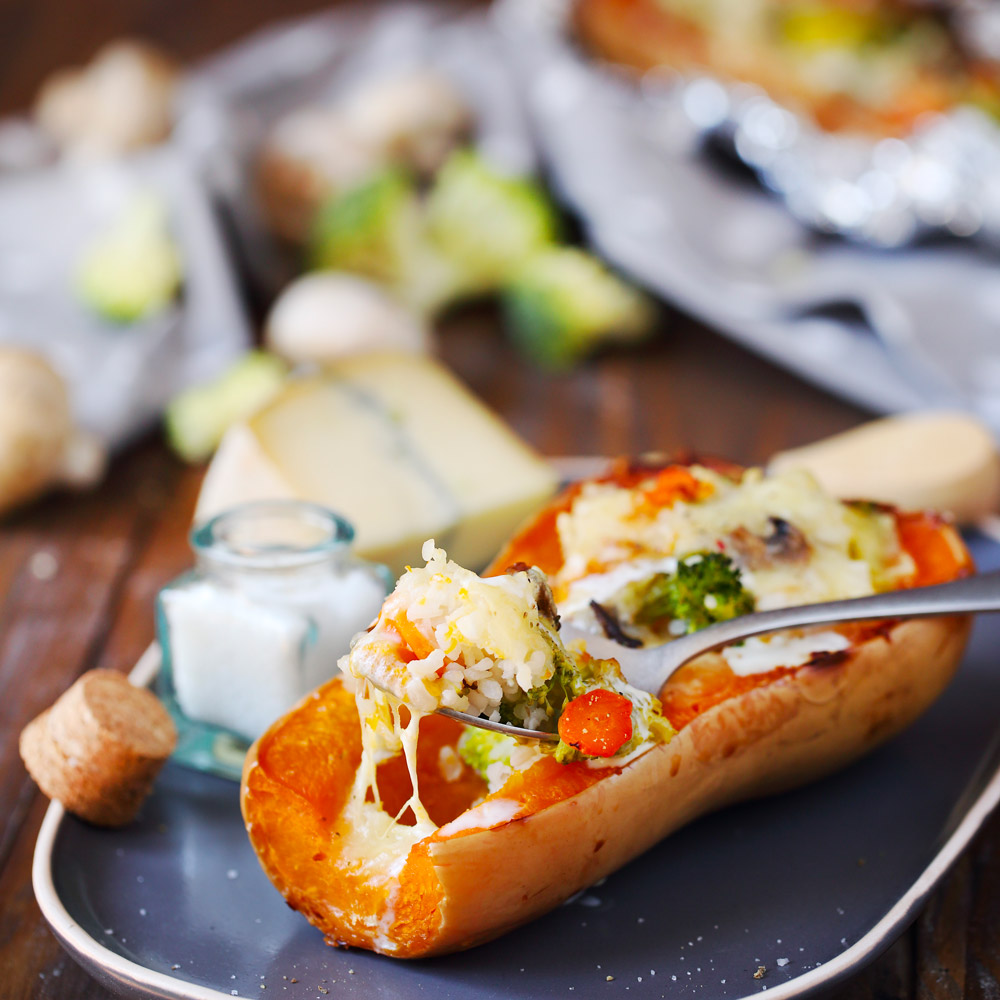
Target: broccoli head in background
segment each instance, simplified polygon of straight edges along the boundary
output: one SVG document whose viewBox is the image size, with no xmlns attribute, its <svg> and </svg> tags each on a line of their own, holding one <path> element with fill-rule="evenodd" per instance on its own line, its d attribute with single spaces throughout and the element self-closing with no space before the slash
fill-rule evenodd
<svg viewBox="0 0 1000 1000">
<path fill-rule="evenodd" d="M 321 209 L 315 222 L 310 249 L 310 263 L 317 269 L 343 270 L 363 275 L 391 287 L 403 281 L 413 266 L 412 256 L 418 252 L 421 240 L 421 221 L 420 204 L 414 184 L 404 172 L 388 169 L 362 184 L 332 198 Z"/>
<path fill-rule="evenodd" d="M 182 279 L 182 269 L 179 251 L 169 232 L 166 206 L 162 198 L 150 191 L 133 196 L 111 227 L 86 248 L 78 263 L 75 276 L 76 290 L 83 302 L 105 318 L 118 323 L 136 322 L 166 308 L 177 295 Z"/>
<path fill-rule="evenodd" d="M 563 247 L 544 250 L 529 259 L 503 293 L 503 305 L 514 342 L 529 358 L 544 367 L 555 370 L 568 368 L 604 343 L 636 341 L 651 332 L 655 316 L 654 307 L 646 296 L 607 270 L 598 259 L 579 249 Z"/>
<path fill-rule="evenodd" d="M 553 244 L 559 231 L 557 214 L 544 190 L 533 179 L 500 173 L 473 150 L 460 150 L 451 156 L 440 171 L 428 196 L 426 206 L 428 234 L 439 252 L 464 271 L 470 287 L 481 293 L 498 289 L 512 277 L 536 251 Z"/>
<path fill-rule="evenodd" d="M 466 281 L 463 274 L 437 251 L 427 240 L 423 209 L 415 182 L 407 173 L 394 169 L 384 171 L 362 184 L 331 199 L 321 210 L 314 225 L 309 254 L 311 266 L 316 269 L 347 271 L 367 277 L 379 283 L 405 304 L 423 313 L 429 313 L 461 295 Z"/>
<path fill-rule="evenodd" d="M 531 179 L 500 174 L 473 150 L 462 150 L 450 156 L 423 200 L 413 178 L 398 169 L 387 170 L 326 203 L 316 219 L 310 251 L 313 268 L 353 272 L 375 280 L 404 304 L 427 316 L 468 296 L 501 291 L 512 337 L 519 348 L 533 361 L 552 370 L 566 369 L 606 341 L 636 341 L 651 330 L 655 312 L 649 300 L 582 250 L 554 245 L 558 234 L 557 212 L 540 186 Z"/>
<path fill-rule="evenodd" d="M 629 605 L 636 608 L 632 618 L 639 624 L 655 625 L 668 621 L 683 621 L 690 633 L 713 624 L 753 612 L 755 605 L 754 596 L 743 587 L 739 570 L 728 556 L 716 551 L 691 555 L 680 561 L 674 574 L 656 574 L 650 580 L 630 585 L 626 598 Z"/>
</svg>

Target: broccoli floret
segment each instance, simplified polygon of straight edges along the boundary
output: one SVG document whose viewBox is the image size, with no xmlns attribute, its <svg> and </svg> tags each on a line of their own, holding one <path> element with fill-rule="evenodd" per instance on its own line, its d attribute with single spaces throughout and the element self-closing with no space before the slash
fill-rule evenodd
<svg viewBox="0 0 1000 1000">
<path fill-rule="evenodd" d="M 191 463 L 207 459 L 218 445 L 229 426 L 248 416 L 265 403 L 283 383 L 288 373 L 287 364 L 275 356 L 261 351 L 253 351 L 246 355 L 214 381 L 187 389 L 170 401 L 165 416 L 166 431 L 169 444 L 180 457 Z"/>
<path fill-rule="evenodd" d="M 409 256 L 419 240 L 420 222 L 419 202 L 414 185 L 408 175 L 391 169 L 328 201 L 318 213 L 311 244 L 311 262 L 317 269 L 340 269 L 362 274 L 387 285 L 398 285 L 410 268 Z"/>
<path fill-rule="evenodd" d="M 406 304 L 422 312 L 431 312 L 463 294 L 465 278 L 458 268 L 435 249 L 427 238 L 424 214 L 415 183 L 408 174 L 392 168 L 330 200 L 319 212 L 312 235 L 309 254 L 311 266 L 317 269 L 344 270 L 365 276 L 381 284 Z"/>
<path fill-rule="evenodd" d="M 685 623 L 689 633 L 712 624 L 752 612 L 755 606 L 754 596 L 742 586 L 739 570 L 724 553 L 707 552 L 691 555 L 681 560 L 674 574 L 657 574 L 647 581 L 630 585 L 625 601 L 637 609 L 632 618 L 639 624 L 656 625 L 667 621 L 679 620 Z"/>
<path fill-rule="evenodd" d="M 469 289 L 480 293 L 496 290 L 513 277 L 530 255 L 553 243 L 559 233 L 557 214 L 543 189 L 530 178 L 509 176 L 498 172 L 473 150 L 462 150 L 453 154 L 442 168 L 428 197 L 426 208 L 428 233 L 438 250 L 466 275 Z"/>
<path fill-rule="evenodd" d="M 502 763 L 509 766 L 511 753 L 517 744 L 515 739 L 495 732 L 475 727 L 466 727 L 457 744 L 457 750 L 461 758 L 485 780 L 487 776 L 487 768 L 493 763 Z"/>
<path fill-rule="evenodd" d="M 504 292 L 503 301 L 510 331 L 516 345 L 530 358 L 545 368 L 556 370 L 568 368 L 606 341 L 636 341 L 651 331 L 655 315 L 653 307 L 646 296 L 611 273 L 593 256 L 576 248 L 553 248 L 537 254 L 528 261 Z"/>
<path fill-rule="evenodd" d="M 111 228 L 101 235 L 85 250 L 78 263 L 75 279 L 76 291 L 85 303 L 103 317 L 118 323 L 132 323 L 164 309 L 176 296 L 182 277 L 180 255 L 168 231 L 165 205 L 160 197 L 147 193 L 133 198 Z"/>
</svg>

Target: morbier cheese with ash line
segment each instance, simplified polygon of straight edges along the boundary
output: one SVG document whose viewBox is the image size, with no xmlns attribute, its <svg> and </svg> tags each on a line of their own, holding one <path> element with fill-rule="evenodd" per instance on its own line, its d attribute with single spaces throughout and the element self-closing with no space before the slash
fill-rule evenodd
<svg viewBox="0 0 1000 1000">
<path fill-rule="evenodd" d="M 254 416 L 229 429 L 205 477 L 195 519 L 203 520 L 234 504 L 255 499 L 295 497 L 321 503 L 347 518 L 356 528 L 355 552 L 385 563 L 396 573 L 419 559 L 422 542 L 432 536 L 466 565 L 480 566 L 486 563 L 518 524 L 549 496 L 556 486 L 555 472 L 436 361 L 410 355 L 382 354 L 357 357 L 328 367 L 320 374 L 295 378 Z"/>
</svg>

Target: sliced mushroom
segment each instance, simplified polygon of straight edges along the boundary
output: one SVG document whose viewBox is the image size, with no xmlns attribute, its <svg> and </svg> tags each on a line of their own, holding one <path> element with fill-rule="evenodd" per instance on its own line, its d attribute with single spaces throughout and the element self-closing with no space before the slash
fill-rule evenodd
<svg viewBox="0 0 1000 1000">
<path fill-rule="evenodd" d="M 798 564 L 808 560 L 811 549 L 808 541 L 801 530 L 784 518 L 770 517 L 769 522 L 771 530 L 766 536 L 758 535 L 741 526 L 732 532 L 727 540 L 742 566 L 752 571 L 773 568 L 778 565 Z"/>
</svg>

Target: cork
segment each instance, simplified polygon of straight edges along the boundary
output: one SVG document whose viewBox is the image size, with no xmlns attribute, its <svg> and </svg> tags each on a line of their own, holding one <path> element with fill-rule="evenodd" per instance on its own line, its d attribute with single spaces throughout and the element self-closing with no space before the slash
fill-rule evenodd
<svg viewBox="0 0 1000 1000">
<path fill-rule="evenodd" d="M 45 794 L 61 802 L 68 811 L 96 825 L 121 826 L 131 822 L 152 787 L 154 779 L 176 744 L 176 731 L 166 710 L 150 691 L 130 685 L 126 677 L 114 671 L 94 670 L 84 675 L 48 709 L 35 718 L 21 733 L 20 753 L 28 771 Z"/>
</svg>

